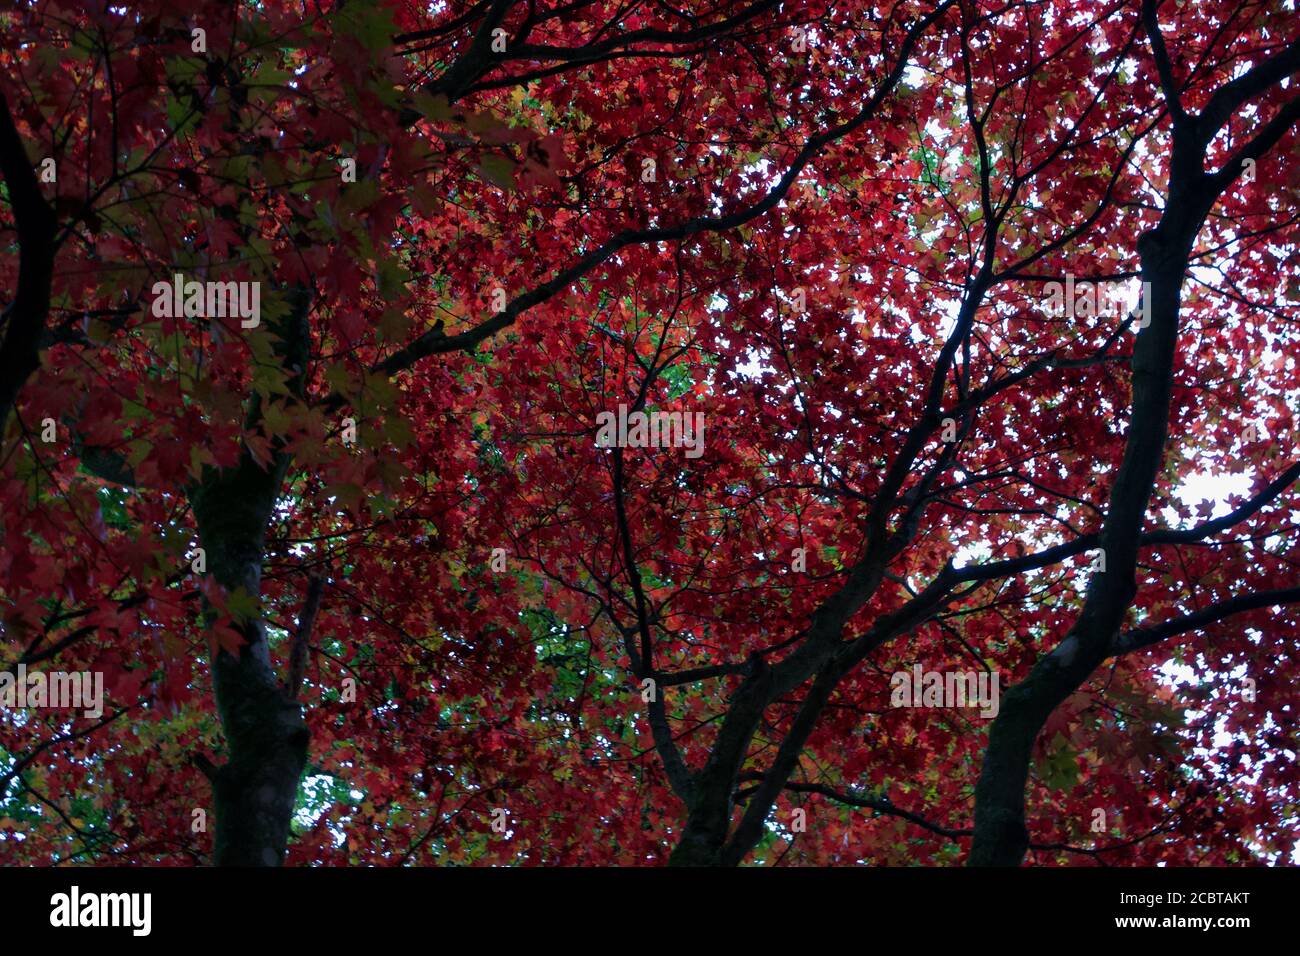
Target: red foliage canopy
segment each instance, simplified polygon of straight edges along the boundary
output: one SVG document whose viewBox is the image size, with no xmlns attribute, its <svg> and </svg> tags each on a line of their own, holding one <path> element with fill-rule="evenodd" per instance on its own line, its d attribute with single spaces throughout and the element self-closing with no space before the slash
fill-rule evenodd
<svg viewBox="0 0 1300 956">
<path fill-rule="evenodd" d="M 1297 431 L 1300 179 L 1300 43 L 1291 2 L 691 0 L 683 5 L 609 2 L 139 3 L 123 8 L 37 0 L 0 15 L 1 288 L 8 290 L 0 343 L 0 669 L 103 675 L 103 708 L 6 707 L 0 720 L 0 855 L 14 862 L 470 863 L 1191 863 L 1289 859 L 1296 846 Z M 996 698 L 901 700 L 902 676 L 961 674 Z M 657 437 L 601 429 L 619 418 L 674 426 Z"/>
</svg>

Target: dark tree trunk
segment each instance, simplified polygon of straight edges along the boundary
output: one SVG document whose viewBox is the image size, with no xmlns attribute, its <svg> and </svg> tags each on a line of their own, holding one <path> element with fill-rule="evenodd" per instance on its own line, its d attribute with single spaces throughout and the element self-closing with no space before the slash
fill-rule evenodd
<svg viewBox="0 0 1300 956">
<path fill-rule="evenodd" d="M 264 625 L 256 618 L 238 627 L 245 641 L 237 658 L 224 650 L 216 649 L 212 668 L 215 697 L 227 741 L 228 762 L 213 773 L 216 824 L 214 862 L 219 865 L 280 865 L 285 857 L 290 821 L 307 755 L 309 735 L 300 707 L 287 688 L 282 688 L 270 660 Z M 259 595 L 265 532 L 284 470 L 282 466 L 263 472 L 248 456 L 232 474 L 210 476 L 191 499 L 210 571 L 223 588 Z"/>
<path fill-rule="evenodd" d="M 974 831 L 969 866 L 1020 866 L 1030 843 L 1025 821 L 1025 791 L 1034 741 L 1051 713 L 1112 654 L 1112 644 L 1136 595 L 1136 571 L 1139 542 L 1167 436 L 1182 286 L 1196 235 L 1217 196 L 1202 170 L 1204 146 L 1186 127 L 1176 125 L 1166 208 L 1156 229 L 1140 237 L 1141 277 L 1147 288 L 1150 325 L 1138 333 L 1133 350 L 1131 416 L 1124 454 L 1111 490 L 1100 542 L 1106 561 L 1105 570 L 1092 574 L 1080 615 L 1062 643 L 1037 663 L 1026 680 L 1008 690 L 992 726 L 975 794 Z"/>
<path fill-rule="evenodd" d="M 669 858 L 669 866 L 724 866 L 724 855 L 734 803 L 734 792 L 747 749 L 773 691 L 772 671 L 763 666 L 758 672 L 746 678 L 736 693 L 708 760 L 695 779 L 694 794 L 683 833 Z"/>
<path fill-rule="evenodd" d="M 218 865 L 277 866 L 284 862 L 294 806 L 308 754 L 309 734 L 293 685 L 282 685 L 272 664 L 260 611 L 237 625 L 244 642 L 236 655 L 214 646 L 212 668 L 214 694 L 227 742 L 227 763 L 209 770 L 214 792 L 215 829 L 214 862 Z M 267 533 L 289 464 L 289 456 L 277 448 L 268 469 L 259 465 L 245 448 L 238 466 L 227 470 L 205 469 L 202 480 L 189 492 L 210 575 L 228 592 L 238 589 L 259 600 Z M 309 345 L 307 313 L 310 302 L 306 289 L 290 290 L 292 308 L 285 320 L 271 329 L 279 341 L 276 351 L 290 375 L 290 390 L 300 398 Z M 248 417 L 250 424 L 257 420 L 261 408 L 255 395 Z"/>
<path fill-rule="evenodd" d="M 4 433 L 10 411 L 14 408 L 20 389 L 40 365 L 41 338 L 47 325 L 56 241 L 55 219 L 41 192 L 39 183 L 4 97 L 0 94 L 0 164 L 14 216 L 19 246 L 19 268 L 17 286 L 13 299 L 0 317 L 0 436 Z"/>
</svg>

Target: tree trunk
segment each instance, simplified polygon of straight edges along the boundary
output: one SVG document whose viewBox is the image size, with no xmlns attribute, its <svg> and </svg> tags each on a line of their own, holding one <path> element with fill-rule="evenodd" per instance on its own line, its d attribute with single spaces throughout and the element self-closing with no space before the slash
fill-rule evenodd
<svg viewBox="0 0 1300 956">
<path fill-rule="evenodd" d="M 212 669 L 214 694 L 227 742 L 228 762 L 208 771 L 213 784 L 215 819 L 214 861 L 217 865 L 280 866 L 284 861 L 300 780 L 306 765 L 310 735 L 293 687 L 281 685 L 272 663 L 260 611 L 237 625 L 244 642 L 235 656 L 214 643 Z M 238 589 L 259 600 L 266 536 L 289 464 L 289 456 L 277 449 L 268 468 L 262 468 L 245 448 L 236 467 L 224 470 L 206 468 L 202 479 L 189 494 L 209 572 L 228 593 Z M 274 331 L 280 341 L 279 356 L 290 374 L 289 387 L 300 398 L 309 345 L 307 313 L 310 302 L 306 289 L 290 289 L 291 313 Z M 255 395 L 249 413 L 250 424 L 257 420 L 261 408 Z"/>
<path fill-rule="evenodd" d="M 229 760 L 213 774 L 216 826 L 214 860 L 219 865 L 281 865 L 286 851 L 290 820 L 307 754 L 309 734 L 299 705 L 279 682 L 271 664 L 264 625 L 257 617 L 238 626 L 245 641 L 237 657 L 220 648 L 214 650 L 213 671 L 214 693 L 228 745 Z M 266 529 L 283 475 L 285 462 L 264 472 L 246 454 L 239 467 L 230 473 L 209 476 L 191 499 L 212 576 L 228 592 L 238 588 L 258 597 Z"/>
<path fill-rule="evenodd" d="M 697 776 L 686 826 L 669 859 L 669 866 L 721 866 L 732 814 L 737 780 L 749 745 L 773 691 L 772 671 L 756 660 L 759 669 L 742 683 L 736 692 L 705 766 Z"/>
<path fill-rule="evenodd" d="M 1107 568 L 1092 575 L 1078 619 L 1060 645 L 1038 662 L 1025 680 L 1008 690 L 992 726 L 975 794 L 974 834 L 968 864 L 974 866 L 1020 866 L 1030 843 L 1025 821 L 1025 791 L 1033 745 L 1046 719 L 1112 654 L 1111 645 L 1135 596 L 1138 545 L 1167 436 L 1182 287 L 1194 240 L 1214 200 L 1205 190 L 1196 144 L 1177 130 L 1166 209 L 1157 228 L 1138 239 L 1150 325 L 1138 333 L 1132 357 L 1132 413 L 1123 457 L 1111 490 L 1100 540 Z"/>
<path fill-rule="evenodd" d="M 19 267 L 17 285 L 13 300 L 0 316 L 0 437 L 4 434 L 10 412 L 16 404 L 19 392 L 26 381 L 40 366 L 41 337 L 47 326 L 56 239 L 55 219 L 41 192 L 38 181 L 12 117 L 6 99 L 0 94 L 0 165 L 14 217 L 19 247 Z"/>
</svg>

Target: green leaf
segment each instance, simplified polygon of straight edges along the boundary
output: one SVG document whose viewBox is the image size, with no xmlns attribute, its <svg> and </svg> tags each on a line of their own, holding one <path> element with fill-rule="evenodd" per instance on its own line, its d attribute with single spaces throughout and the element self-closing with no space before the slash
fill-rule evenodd
<svg viewBox="0 0 1300 956">
<path fill-rule="evenodd" d="M 238 586 L 226 596 L 225 609 L 236 622 L 243 623 L 255 618 L 258 613 L 258 599 L 240 586 Z"/>
<path fill-rule="evenodd" d="M 479 170 L 485 179 L 504 189 L 512 189 L 514 185 L 514 163 L 508 158 L 494 154 L 484 156 L 479 166 Z"/>
<path fill-rule="evenodd" d="M 1036 768 L 1040 778 L 1049 789 L 1067 791 L 1073 789 L 1078 783 L 1079 774 L 1077 754 L 1063 734 L 1058 732 L 1049 746 L 1047 753 L 1039 760 Z"/>
</svg>

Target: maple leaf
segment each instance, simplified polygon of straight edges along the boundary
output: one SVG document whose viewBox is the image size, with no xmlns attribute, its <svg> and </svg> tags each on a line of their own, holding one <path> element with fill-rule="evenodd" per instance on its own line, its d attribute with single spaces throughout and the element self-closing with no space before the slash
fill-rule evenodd
<svg viewBox="0 0 1300 956">
<path fill-rule="evenodd" d="M 246 638 L 235 628 L 227 624 L 218 623 L 211 628 L 211 636 L 217 647 L 234 657 L 238 657 L 242 648 L 247 642 Z"/>
</svg>

